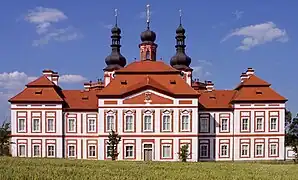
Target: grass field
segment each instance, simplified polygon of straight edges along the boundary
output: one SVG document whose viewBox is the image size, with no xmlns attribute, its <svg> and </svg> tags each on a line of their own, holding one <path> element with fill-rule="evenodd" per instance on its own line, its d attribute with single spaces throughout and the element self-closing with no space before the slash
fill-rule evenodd
<svg viewBox="0 0 298 180">
<path fill-rule="evenodd" d="M 298 165 L 287 163 L 267 163 L 221 162 L 208 162 L 192 163 L 170 162 L 153 162 L 149 163 L 143 162 L 137 162 L 119 161 L 115 162 L 107 161 L 70 160 L 58 159 L 36 159 L 6 158 L 0 158 L 0 180 L 20 180 L 18 179 L 27 180 L 35 179 L 37 180 L 51 179 L 60 180 L 70 180 L 95 179 L 99 180 L 110 179 L 108 180 L 116 179 L 123 180 L 128 179 L 130 180 L 135 179 L 139 180 L 146 179 L 154 179 L 169 180 L 174 179 L 176 180 L 181 179 L 185 180 L 190 179 L 196 179 L 209 180 L 213 179 L 220 180 L 226 179 L 228 180 L 241 179 L 258 180 L 262 179 L 275 180 L 283 179 L 284 180 L 298 179 Z"/>
</svg>

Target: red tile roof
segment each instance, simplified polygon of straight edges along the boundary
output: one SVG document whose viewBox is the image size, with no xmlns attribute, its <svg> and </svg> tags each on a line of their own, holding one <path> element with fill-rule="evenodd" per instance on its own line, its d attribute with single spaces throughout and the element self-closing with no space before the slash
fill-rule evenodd
<svg viewBox="0 0 298 180">
<path fill-rule="evenodd" d="M 44 75 L 31 82 L 26 85 L 28 87 L 39 87 L 43 86 L 41 87 L 48 86 L 52 86 L 52 87 L 56 85 L 45 76 Z"/>
<path fill-rule="evenodd" d="M 232 105 L 230 103 L 233 97 L 236 92 L 235 90 L 215 90 L 211 91 L 199 91 L 201 92 L 201 96 L 199 98 L 199 103 L 202 109 L 227 109 L 232 108 Z"/>
<path fill-rule="evenodd" d="M 70 110 L 92 110 L 97 111 L 98 109 L 98 99 L 96 95 L 98 91 L 94 90 L 87 91 L 79 90 L 63 90 L 62 93 L 63 91 L 64 98 L 66 105 L 65 109 Z"/>
</svg>

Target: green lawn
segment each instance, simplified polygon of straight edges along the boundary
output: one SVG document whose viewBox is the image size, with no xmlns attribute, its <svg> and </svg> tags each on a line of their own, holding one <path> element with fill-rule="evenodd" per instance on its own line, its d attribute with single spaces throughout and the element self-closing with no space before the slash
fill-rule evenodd
<svg viewBox="0 0 298 180">
<path fill-rule="evenodd" d="M 170 162 L 153 162 L 149 163 L 141 162 L 137 162 L 119 161 L 115 162 L 107 161 L 75 160 L 53 159 L 36 159 L 6 158 L 0 158 L 0 179 L 3 180 L 34 179 L 38 180 L 51 179 L 59 180 L 92 179 L 102 180 L 107 179 L 111 180 L 116 179 L 122 180 L 127 179 L 135 179 L 139 180 L 144 179 L 162 179 L 160 180 L 173 179 L 177 180 L 181 179 L 185 180 L 190 179 L 196 179 L 209 180 L 214 179 L 218 180 L 225 179 L 229 180 L 240 179 L 253 179 L 258 180 L 263 179 L 274 180 L 281 179 L 285 180 L 298 179 L 298 165 L 290 163 L 258 163 L 238 162 L 234 163 L 230 162 L 208 162 L 192 163 Z"/>
</svg>

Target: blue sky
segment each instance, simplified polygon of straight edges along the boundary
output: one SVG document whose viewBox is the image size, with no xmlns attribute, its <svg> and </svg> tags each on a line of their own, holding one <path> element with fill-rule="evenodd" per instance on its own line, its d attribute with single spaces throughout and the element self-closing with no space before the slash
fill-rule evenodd
<svg viewBox="0 0 298 180">
<path fill-rule="evenodd" d="M 140 41 L 139 35 L 146 27 L 146 21 L 143 15 L 147 4 L 151 5 L 151 29 L 157 33 L 158 52 L 157 57 L 167 62 L 175 53 L 175 30 L 179 23 L 179 9 L 182 9 L 183 19 L 183 25 L 186 30 L 187 53 L 192 59 L 192 66 L 195 70 L 195 74 L 202 80 L 213 80 L 217 89 L 232 89 L 239 83 L 239 75 L 249 67 L 254 68 L 257 75 L 271 83 L 273 88 L 289 99 L 287 106 L 294 114 L 298 111 L 298 97 L 295 92 L 298 87 L 294 80 L 298 54 L 298 26 L 296 22 L 298 2 L 294 1 L 260 1 L 256 0 L 244 1 L 230 0 L 226 1 L 206 0 L 202 1 L 154 0 L 111 1 L 105 0 L 98 1 L 94 0 L 82 1 L 40 0 L 20 1 L 12 0 L 0 2 L 0 20 L 1 24 L 0 43 L 0 58 L 2 62 L 0 69 L 0 117 L 4 118 L 9 114 L 7 100 L 12 95 L 16 94 L 29 81 L 40 75 L 42 70 L 48 68 L 57 71 L 62 75 L 61 86 L 65 88 L 81 88 L 83 81 L 102 78 L 105 58 L 110 52 L 110 28 L 114 21 L 114 9 L 118 8 L 119 24 L 122 30 L 122 53 L 126 58 L 130 62 L 139 57 L 138 45 Z"/>
</svg>

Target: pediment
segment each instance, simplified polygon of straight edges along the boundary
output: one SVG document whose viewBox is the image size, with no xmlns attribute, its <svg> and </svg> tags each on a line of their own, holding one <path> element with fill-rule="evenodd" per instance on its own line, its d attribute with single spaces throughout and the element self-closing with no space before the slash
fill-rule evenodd
<svg viewBox="0 0 298 180">
<path fill-rule="evenodd" d="M 163 94 L 158 94 L 154 92 L 150 91 L 145 91 L 147 92 L 142 92 L 138 94 L 133 95 L 123 100 L 123 104 L 173 104 L 173 100 L 167 97 L 162 95 Z"/>
</svg>

